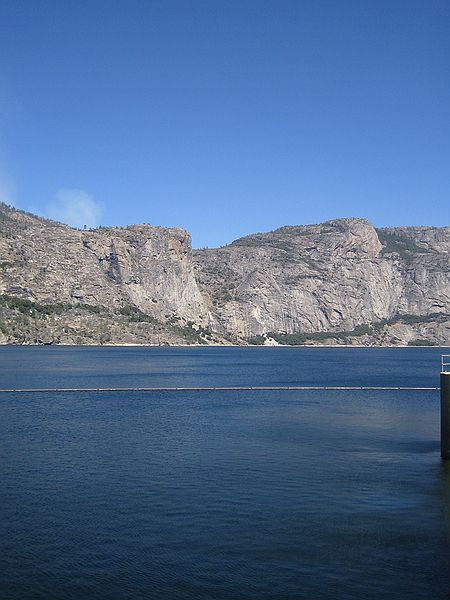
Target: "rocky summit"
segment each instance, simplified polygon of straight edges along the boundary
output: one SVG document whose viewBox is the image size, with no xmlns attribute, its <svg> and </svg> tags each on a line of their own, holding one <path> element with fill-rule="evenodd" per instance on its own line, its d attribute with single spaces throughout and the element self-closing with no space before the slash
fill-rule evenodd
<svg viewBox="0 0 450 600">
<path fill-rule="evenodd" d="M 80 231 L 0 204 L 0 344 L 229 344 L 450 345 L 450 228 L 408 227 L 375 229 L 368 221 L 361 219 L 339 219 L 316 225 L 282 227 L 272 232 L 249 235 L 221 248 L 192 250 L 190 236 L 185 230 L 142 225 Z"/>
</svg>

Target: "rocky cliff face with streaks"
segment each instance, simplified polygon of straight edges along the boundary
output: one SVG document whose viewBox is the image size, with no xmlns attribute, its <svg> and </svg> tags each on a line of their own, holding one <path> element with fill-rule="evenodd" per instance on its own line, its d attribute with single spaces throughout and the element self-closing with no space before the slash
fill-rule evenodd
<svg viewBox="0 0 450 600">
<path fill-rule="evenodd" d="M 280 343 L 389 345 L 410 344 L 450 344 L 450 228 L 410 227 L 375 230 L 369 222 L 359 219 L 341 219 L 318 225 L 284 227 L 272 232 L 244 237 L 223 248 L 192 251 L 189 233 L 183 230 L 140 225 L 82 231 L 0 205 L 0 343 L 141 343 L 145 344 Z"/>
<path fill-rule="evenodd" d="M 0 293 L 2 297 L 2 330 L 5 341 L 80 343 L 88 342 L 151 343 L 180 343 L 198 339 L 197 331 L 207 325 L 207 310 L 193 273 L 190 235 L 184 230 L 138 225 L 122 228 L 101 228 L 91 231 L 80 231 L 61 224 L 8 208 L 3 205 L 0 209 Z"/>
<path fill-rule="evenodd" d="M 261 343 L 298 343 L 403 344 L 448 344 L 450 340 L 450 228 L 409 227 L 376 230 L 369 222 L 359 219 L 341 219 L 314 226 L 285 227 L 269 233 L 249 235 L 221 249 L 196 251 L 194 255 L 197 278 L 201 290 L 209 306 L 211 327 L 216 331 Z"/>
</svg>

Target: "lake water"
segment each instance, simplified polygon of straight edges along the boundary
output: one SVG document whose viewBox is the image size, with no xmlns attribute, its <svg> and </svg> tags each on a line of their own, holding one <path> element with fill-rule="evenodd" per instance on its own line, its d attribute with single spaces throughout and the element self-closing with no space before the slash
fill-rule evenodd
<svg viewBox="0 0 450 600">
<path fill-rule="evenodd" d="M 210 599 L 449 599 L 450 466 L 439 455 L 439 391 L 301 391 L 163 392 L 0 394 L 0 596 L 1 600 Z M 431 348 L 386 349 L 266 348 L 115 348 L 1 347 L 0 352 L 0 388 L 77 387 L 287 386 L 298 385 L 439 386 L 440 354 L 450 350 Z"/>
</svg>

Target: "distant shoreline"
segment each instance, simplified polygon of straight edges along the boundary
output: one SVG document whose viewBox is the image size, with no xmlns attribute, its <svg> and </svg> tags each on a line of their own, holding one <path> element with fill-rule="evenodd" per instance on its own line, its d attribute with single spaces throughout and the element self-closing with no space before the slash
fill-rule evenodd
<svg viewBox="0 0 450 600">
<path fill-rule="evenodd" d="M 436 348 L 450 349 L 450 345 L 394 345 L 387 346 L 385 345 L 375 345 L 371 346 L 346 344 L 338 345 L 314 345 L 310 344 L 300 345 L 260 345 L 256 344 L 252 345 L 224 344 L 185 344 L 169 345 L 147 344 L 136 344 L 128 343 L 108 344 L 103 344 L 0 344 L 0 347 L 44 347 L 67 348 L 127 348 L 178 348 L 189 349 L 230 348 L 238 348 L 242 349 L 249 348 L 279 349 L 300 348 L 308 348 L 347 349 L 355 348 L 362 349 L 407 349 L 418 348 L 422 349 L 429 348 Z"/>
</svg>

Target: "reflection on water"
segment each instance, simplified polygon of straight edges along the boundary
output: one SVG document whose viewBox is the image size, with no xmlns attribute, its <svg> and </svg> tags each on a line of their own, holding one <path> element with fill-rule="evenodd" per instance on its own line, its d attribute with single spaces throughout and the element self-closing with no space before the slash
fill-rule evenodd
<svg viewBox="0 0 450 600">
<path fill-rule="evenodd" d="M 0 556 L 5 557 L 0 589 L 1 599 L 102 599 L 116 598 L 243 599 L 421 599 L 448 598 L 450 466 L 439 458 L 439 395 L 435 392 L 292 392 L 141 393 L 7 396 L 0 397 Z M 295 378 L 316 377 L 315 383 L 328 383 L 321 370 L 323 353 L 252 350 L 230 349 L 193 353 L 131 349 L 132 361 L 124 349 L 89 349 L 88 354 L 68 348 L 41 354 L 22 349 L 2 353 L 2 379 L 32 387 L 38 381 L 51 387 L 64 376 L 63 366 L 68 364 L 67 378 L 80 381 L 86 362 L 92 382 L 104 382 L 110 375 L 125 382 L 149 373 L 164 385 L 198 381 L 209 386 L 229 373 L 234 382 L 286 385 Z M 387 361 L 383 352 L 342 354 L 336 349 L 325 356 L 333 368 L 326 377 L 348 376 L 354 362 L 366 364 L 362 385 L 384 382 L 406 368 L 403 354 L 390 353 Z M 433 361 L 439 353 L 414 349 L 406 364 L 423 385 L 433 380 Z M 40 371 L 26 368 L 40 355 Z M 379 371 L 373 357 L 381 359 Z"/>
</svg>

